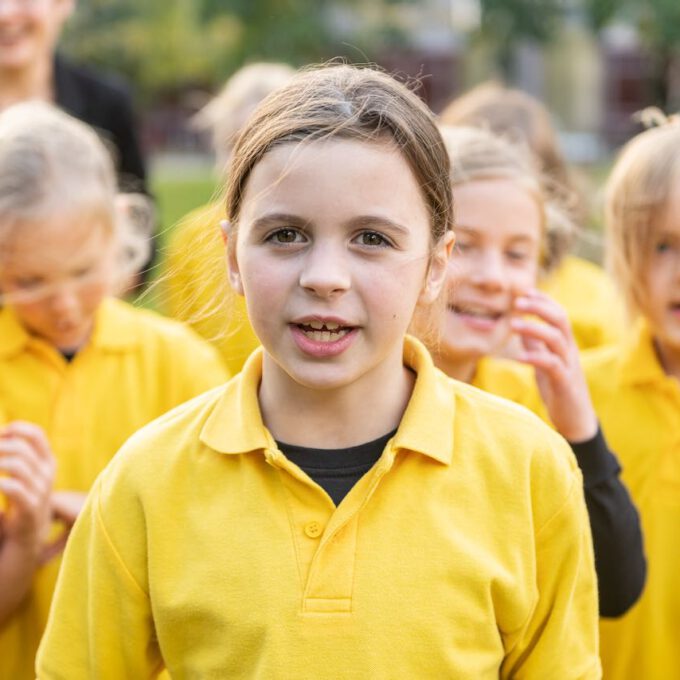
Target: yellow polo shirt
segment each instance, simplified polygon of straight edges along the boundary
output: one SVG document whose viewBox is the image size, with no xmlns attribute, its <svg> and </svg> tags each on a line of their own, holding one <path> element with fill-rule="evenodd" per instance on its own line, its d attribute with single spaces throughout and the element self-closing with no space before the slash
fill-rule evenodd
<svg viewBox="0 0 680 680">
<path fill-rule="evenodd" d="M 648 326 L 641 321 L 624 344 L 585 355 L 584 364 L 595 407 L 608 442 L 617 453 L 623 469 L 622 477 L 640 513 L 648 562 L 646 586 L 640 599 L 623 618 L 601 622 L 602 658 L 606 678 L 613 680 L 654 680 L 680 677 L 680 474 L 680 383 L 665 374 L 657 358 Z"/>
<path fill-rule="evenodd" d="M 451 379 L 436 369 L 423 346 L 408 338 L 403 360 L 418 376 L 397 434 L 390 440 L 378 461 L 336 508 L 327 494 L 281 453 L 262 421 L 257 396 L 263 362 L 259 350 L 231 382 L 171 412 L 132 437 L 99 479 L 71 537 L 47 629 L 38 658 L 38 678 L 147 678 L 165 662 L 172 678 L 447 678 L 483 680 L 502 678 L 599 678 L 596 578 L 580 473 L 567 443 L 526 410 Z"/>
<path fill-rule="evenodd" d="M 45 430 L 57 460 L 56 489 L 87 491 L 118 448 L 136 430 L 173 407 L 226 380 L 226 372 L 215 350 L 180 324 L 148 311 L 136 309 L 118 300 L 107 299 L 99 307 L 91 339 L 69 364 L 52 346 L 26 333 L 10 307 L 0 311 L 0 426 L 17 418 L 38 424 Z M 46 621 L 60 559 L 55 559 L 36 572 L 33 588 L 17 611 L 0 629 L 0 678 L 15 680 L 34 677 L 34 657 Z"/>
<path fill-rule="evenodd" d="M 625 325 L 625 316 L 623 304 L 612 281 L 602 269 L 589 261 L 573 256 L 566 256 L 555 271 L 539 284 L 539 288 L 552 297 L 564 307 L 568 315 L 578 347 L 582 350 L 616 343 L 623 337 Z"/>
<path fill-rule="evenodd" d="M 478 361 L 475 373 L 471 384 L 477 388 L 504 398 L 519 404 L 530 410 L 551 426 L 551 421 L 537 385 L 533 367 L 512 360 L 487 356 Z"/>
<path fill-rule="evenodd" d="M 249 355 L 260 344 L 248 320 L 244 298 L 231 291 L 226 274 L 225 248 L 220 234 L 219 223 L 224 217 L 224 206 L 217 204 L 211 204 L 198 209 L 186 216 L 175 228 L 165 254 L 165 271 L 162 279 L 163 297 L 162 309 L 170 316 L 185 322 L 217 348 L 231 373 L 236 375 Z"/>
</svg>

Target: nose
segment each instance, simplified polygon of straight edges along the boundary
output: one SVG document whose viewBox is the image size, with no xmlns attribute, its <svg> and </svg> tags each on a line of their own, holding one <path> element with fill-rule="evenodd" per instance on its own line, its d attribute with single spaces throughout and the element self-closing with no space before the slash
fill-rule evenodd
<svg viewBox="0 0 680 680">
<path fill-rule="evenodd" d="M 318 297 L 325 298 L 336 296 L 349 289 L 351 284 L 350 268 L 344 248 L 334 246 L 328 243 L 322 243 L 312 246 L 303 261 L 303 265 L 299 279 L 299 286 Z"/>
<path fill-rule="evenodd" d="M 506 281 L 505 268 L 502 254 L 491 249 L 486 250 L 482 250 L 472 264 L 471 278 L 474 284 L 486 290 L 493 291 L 502 290 L 506 285 Z"/>
<path fill-rule="evenodd" d="M 50 305 L 52 312 L 57 318 L 64 319 L 71 319 L 79 314 L 80 310 L 80 306 L 78 296 L 76 292 L 72 286 L 60 286 L 54 293 L 51 298 Z"/>
</svg>

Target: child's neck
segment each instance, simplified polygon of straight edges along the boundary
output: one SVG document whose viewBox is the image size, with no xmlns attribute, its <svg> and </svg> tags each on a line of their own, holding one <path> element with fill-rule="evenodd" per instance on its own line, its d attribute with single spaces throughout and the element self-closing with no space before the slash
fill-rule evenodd
<svg viewBox="0 0 680 680">
<path fill-rule="evenodd" d="M 437 354 L 433 356 L 435 365 L 447 375 L 457 380 L 470 384 L 474 379 L 479 361 L 478 357 L 454 356 L 445 356 L 441 354 Z"/>
<path fill-rule="evenodd" d="M 52 78 L 53 73 L 52 60 L 50 59 L 41 60 L 23 69 L 7 70 L 0 73 L 0 78 L 2 82 L 2 88 L 0 92 L 0 109 L 4 109 L 13 104 L 28 100 L 35 100 L 52 101 L 54 97 Z"/>
<path fill-rule="evenodd" d="M 264 352 L 263 377 L 258 396 L 264 422 L 274 438 L 282 442 L 313 448 L 346 448 L 374 440 L 397 428 L 410 398 L 416 376 L 404 366 L 399 355 L 399 362 L 385 362 L 350 384 L 337 389 L 320 390 L 306 387 L 294 381 Z"/>
</svg>

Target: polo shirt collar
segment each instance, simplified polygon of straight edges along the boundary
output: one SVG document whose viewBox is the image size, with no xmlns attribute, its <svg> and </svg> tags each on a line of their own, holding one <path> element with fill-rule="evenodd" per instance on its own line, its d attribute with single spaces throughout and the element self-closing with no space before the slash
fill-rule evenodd
<svg viewBox="0 0 680 680">
<path fill-rule="evenodd" d="M 622 361 L 622 378 L 624 382 L 633 385 L 657 383 L 668 379 L 657 356 L 651 331 L 645 320 L 639 319 L 635 325 L 632 334 L 624 345 Z"/>
<path fill-rule="evenodd" d="M 87 344 L 105 350 L 118 351 L 136 346 L 140 341 L 138 329 L 134 321 L 134 317 L 127 308 L 126 303 L 113 298 L 105 298 L 100 305 L 95 315 L 95 324 L 91 339 Z M 43 342 L 28 333 L 17 317 L 16 313 L 11 306 L 7 306 L 0 310 L 0 357 L 6 358 L 20 354 L 32 343 Z"/>
<path fill-rule="evenodd" d="M 417 376 L 412 394 L 392 444 L 393 448 L 410 450 L 424 455 L 445 464 L 450 464 L 453 450 L 453 429 L 455 405 L 455 392 L 452 388 L 452 381 L 435 368 L 431 358 L 424 346 L 415 339 L 407 337 L 404 346 L 404 364 L 415 371 Z M 262 373 L 262 347 L 251 355 L 240 373 L 228 383 L 202 428 L 200 438 L 203 443 L 216 451 L 227 454 L 240 454 L 252 451 L 275 448 L 275 442 L 263 423 L 257 395 Z"/>
<path fill-rule="evenodd" d="M 21 353 L 31 341 L 31 337 L 20 322 L 11 306 L 6 306 L 0 310 L 0 357 L 7 358 Z"/>
</svg>

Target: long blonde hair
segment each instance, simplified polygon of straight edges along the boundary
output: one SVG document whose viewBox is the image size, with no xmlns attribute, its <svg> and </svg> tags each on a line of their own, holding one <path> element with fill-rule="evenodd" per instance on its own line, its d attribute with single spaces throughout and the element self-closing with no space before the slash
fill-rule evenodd
<svg viewBox="0 0 680 680">
<path fill-rule="evenodd" d="M 631 315 L 643 313 L 648 301 L 644 287 L 640 285 L 647 271 L 654 246 L 654 240 L 660 221 L 664 218 L 670 192 L 675 189 L 680 173 L 680 122 L 675 118 L 667 118 L 657 110 L 641 115 L 642 121 L 658 125 L 637 135 L 622 148 L 609 177 L 606 187 L 605 200 L 606 264 L 619 286 Z"/>
</svg>

